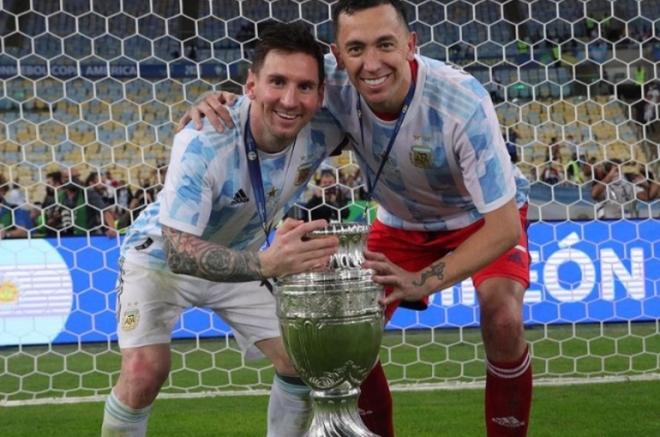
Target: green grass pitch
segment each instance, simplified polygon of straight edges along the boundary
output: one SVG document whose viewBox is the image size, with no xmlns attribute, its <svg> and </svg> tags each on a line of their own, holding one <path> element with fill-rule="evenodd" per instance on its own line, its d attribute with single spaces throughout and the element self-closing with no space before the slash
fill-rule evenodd
<svg viewBox="0 0 660 437">
<path fill-rule="evenodd" d="M 540 379 L 583 378 L 610 376 L 658 375 L 660 348 L 660 321 L 646 323 L 632 323 L 535 327 L 528 330 L 526 335 L 532 346 L 534 372 Z M 535 387 L 530 436 L 660 436 L 660 378 L 646 381 Z M 109 351 L 106 345 L 68 346 L 0 348 L 0 402 L 52 398 L 103 395 L 108 393 L 116 378 L 120 360 L 115 345 Z M 484 374 L 483 352 L 478 329 L 438 330 L 387 332 L 381 357 L 392 386 L 420 383 L 482 382 Z M 187 399 L 159 399 L 155 404 L 149 427 L 151 436 L 265 436 L 266 396 L 221 396 Z M 171 376 L 164 388 L 164 393 L 243 391 L 267 389 L 272 377 L 272 368 L 264 361 L 243 365 L 233 342 L 222 339 L 173 342 L 173 364 Z M 484 436 L 482 389 L 395 391 L 394 396 L 397 436 Z M 0 407 L 0 436 L 99 436 L 103 405 L 99 402 L 57 403 L 46 405 Z"/>
<path fill-rule="evenodd" d="M 534 401 L 529 436 L 613 437 L 624 436 L 660 436 L 660 381 L 644 381 L 607 384 L 578 385 L 555 387 L 536 387 L 534 394 Z M 266 396 L 222 397 L 187 399 L 164 399 L 156 401 L 149 424 L 149 436 L 226 436 L 230 437 L 265 436 Z M 424 392 L 394 392 L 396 433 L 398 437 L 485 436 L 482 416 L 482 390 L 443 390 Z M 0 429 L 2 437 L 49 436 L 99 436 L 103 404 L 98 402 L 75 404 L 29 406 L 0 408 Z"/>
</svg>

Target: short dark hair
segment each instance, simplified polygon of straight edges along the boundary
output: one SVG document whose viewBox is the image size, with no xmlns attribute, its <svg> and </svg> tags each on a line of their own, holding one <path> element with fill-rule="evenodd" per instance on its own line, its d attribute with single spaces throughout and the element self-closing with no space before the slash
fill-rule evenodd
<svg viewBox="0 0 660 437">
<path fill-rule="evenodd" d="M 90 186 L 90 184 L 98 182 L 99 176 L 97 172 L 90 172 L 86 179 L 84 183 L 86 187 L 87 186 Z"/>
<path fill-rule="evenodd" d="M 80 191 L 81 187 L 74 183 L 72 183 L 70 182 L 63 186 L 59 187 L 57 187 L 57 189 L 61 189 L 65 191 L 75 192 L 76 193 Z"/>
<path fill-rule="evenodd" d="M 56 184 L 61 185 L 63 181 L 63 179 L 62 172 L 58 170 L 50 172 L 46 175 L 47 178 L 51 178 Z"/>
<path fill-rule="evenodd" d="M 253 73 L 258 73 L 262 67 L 268 53 L 272 50 L 276 50 L 288 53 L 303 53 L 312 57 L 317 61 L 319 85 L 323 84 L 325 77 L 323 51 L 321 45 L 317 42 L 312 34 L 304 24 L 299 22 L 289 23 L 279 23 L 275 22 L 267 26 L 259 35 L 259 40 L 256 45 L 252 61 L 251 69 Z"/>
<path fill-rule="evenodd" d="M 336 175 L 335 170 L 331 169 L 323 169 L 322 171 L 321 169 L 320 177 L 327 176 L 331 176 L 336 179 Z"/>
<path fill-rule="evenodd" d="M 360 11 L 383 5 L 391 5 L 394 9 L 407 30 L 410 30 L 406 12 L 403 2 L 399 0 L 339 0 L 335 5 L 332 12 L 332 17 L 335 33 L 335 39 L 338 32 L 339 22 L 339 16 L 343 13 L 347 15 L 351 15 Z"/>
</svg>

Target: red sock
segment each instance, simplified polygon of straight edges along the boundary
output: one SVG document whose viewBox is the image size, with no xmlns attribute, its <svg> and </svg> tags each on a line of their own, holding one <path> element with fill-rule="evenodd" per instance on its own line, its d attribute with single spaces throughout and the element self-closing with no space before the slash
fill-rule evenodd
<svg viewBox="0 0 660 437">
<path fill-rule="evenodd" d="M 513 437 L 526 436 L 531 406 L 532 379 L 531 359 L 528 346 L 524 353 L 517 361 L 510 363 L 497 363 L 487 360 L 487 369 L 485 403 L 485 418 L 488 437 Z"/>
<path fill-rule="evenodd" d="M 380 361 L 378 362 L 361 386 L 361 392 L 358 403 L 361 418 L 370 431 L 377 434 L 382 437 L 394 437 L 392 403 L 392 399 L 387 380 Z"/>
</svg>

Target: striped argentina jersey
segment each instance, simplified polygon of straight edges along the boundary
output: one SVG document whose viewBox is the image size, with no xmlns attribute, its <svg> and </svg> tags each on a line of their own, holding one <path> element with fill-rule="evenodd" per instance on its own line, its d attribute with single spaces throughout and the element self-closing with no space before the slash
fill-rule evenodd
<svg viewBox="0 0 660 437">
<path fill-rule="evenodd" d="M 465 227 L 514 198 L 520 207 L 526 202 L 529 184 L 520 171 L 511 162 L 501 134 L 497 117 L 487 92 L 475 78 L 442 62 L 417 55 L 418 71 L 415 93 L 391 152 L 374 191 L 374 199 L 379 202 L 378 219 L 385 224 L 400 229 L 435 231 L 459 229 Z M 325 106 L 333 113 L 350 137 L 362 171 L 373 181 L 397 121 L 384 121 L 376 117 L 363 99 L 361 103 L 365 144 L 361 144 L 361 133 L 357 110 L 357 93 L 344 70 L 338 69 L 334 57 L 325 55 L 326 85 Z"/>
<path fill-rule="evenodd" d="M 148 206 L 131 227 L 122 246 L 122 254 L 131 261 L 153 268 L 166 268 L 166 258 L 163 247 L 161 224 L 236 250 L 257 250 L 266 240 L 257 208 L 249 174 L 244 142 L 244 130 L 250 99 L 240 97 L 236 104 L 228 108 L 236 127 L 218 134 L 206 119 L 200 132 L 190 124 L 175 136 L 165 184 L 156 201 Z M 289 146 L 284 151 L 274 154 L 259 153 L 268 220 L 277 223 L 303 192 L 318 166 L 342 142 L 344 135 L 334 118 L 325 110 L 321 110 L 299 133 L 293 147 Z M 154 241 L 147 247 L 135 250 L 149 240 Z"/>
</svg>

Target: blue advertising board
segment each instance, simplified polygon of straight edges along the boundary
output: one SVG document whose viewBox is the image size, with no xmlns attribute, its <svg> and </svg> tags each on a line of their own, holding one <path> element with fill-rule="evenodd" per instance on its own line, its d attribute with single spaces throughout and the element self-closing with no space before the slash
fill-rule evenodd
<svg viewBox="0 0 660 437">
<path fill-rule="evenodd" d="M 529 230 L 530 252 L 532 258 L 531 283 L 524 300 L 524 319 L 526 324 L 582 323 L 656 320 L 660 318 L 660 221 L 651 220 L 533 223 Z M 0 249 L 0 346 L 56 343 L 103 342 L 116 340 L 115 285 L 117 276 L 118 240 L 101 237 L 73 237 L 59 239 L 3 240 Z M 477 326 L 479 322 L 478 301 L 470 279 L 433 295 L 429 309 L 422 311 L 398 310 L 388 326 L 392 329 L 437 327 L 444 328 Z M 173 332 L 173 338 L 188 338 L 198 336 L 215 336 L 230 332 L 229 327 L 219 318 L 207 310 L 194 308 L 185 311 Z"/>
</svg>

